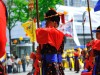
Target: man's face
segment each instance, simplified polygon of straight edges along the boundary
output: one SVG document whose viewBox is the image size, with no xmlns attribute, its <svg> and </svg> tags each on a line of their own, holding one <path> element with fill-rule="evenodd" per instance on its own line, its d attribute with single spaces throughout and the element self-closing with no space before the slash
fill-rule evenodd
<svg viewBox="0 0 100 75">
<path fill-rule="evenodd" d="M 100 39 L 100 32 L 96 32 L 96 37 L 99 41 Z"/>
</svg>

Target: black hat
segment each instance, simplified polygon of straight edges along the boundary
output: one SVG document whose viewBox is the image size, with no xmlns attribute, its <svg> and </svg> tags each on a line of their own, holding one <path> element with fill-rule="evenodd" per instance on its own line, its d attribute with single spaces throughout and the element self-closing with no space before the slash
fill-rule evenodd
<svg viewBox="0 0 100 75">
<path fill-rule="evenodd" d="M 96 30 L 92 30 L 92 32 L 96 32 L 94 33 L 99 32 L 100 32 L 100 26 L 98 26 Z"/>
<path fill-rule="evenodd" d="M 46 12 L 45 16 L 45 20 L 48 20 L 57 22 L 58 26 L 59 25 L 60 17 L 58 13 L 53 9 L 52 8 Z"/>
</svg>

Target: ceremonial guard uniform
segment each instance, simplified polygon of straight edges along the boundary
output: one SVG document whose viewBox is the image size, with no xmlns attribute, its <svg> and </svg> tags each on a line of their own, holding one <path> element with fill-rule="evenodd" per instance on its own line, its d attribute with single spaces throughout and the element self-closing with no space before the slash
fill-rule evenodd
<svg viewBox="0 0 100 75">
<path fill-rule="evenodd" d="M 64 75 L 63 67 L 62 62 L 62 56 L 64 45 L 64 39 L 63 41 L 64 37 L 64 34 L 55 28 L 59 25 L 60 18 L 58 13 L 57 15 L 57 13 L 54 9 L 50 9 L 45 15 L 46 24 L 46 28 L 38 28 L 36 31 L 36 35 L 37 41 L 40 45 L 39 44 L 40 48 L 41 46 L 40 53 L 42 57 L 41 59 L 42 67 L 42 75 Z"/>
<path fill-rule="evenodd" d="M 96 32 L 96 37 L 97 39 L 96 40 L 92 40 L 90 43 L 87 44 L 88 46 L 90 46 L 91 49 L 88 51 L 88 54 L 89 54 L 88 60 L 87 60 L 88 62 L 86 63 L 86 70 L 83 71 L 83 73 L 81 75 L 100 75 L 100 26 L 98 26 L 96 30 L 93 30 L 93 32 Z M 89 71 L 89 69 L 91 70 Z M 88 68 L 90 68 L 88 69 Z M 86 70 L 88 70 L 86 71 Z"/>
<path fill-rule="evenodd" d="M 95 40 L 94 45 L 92 47 L 94 56 L 95 60 L 94 58 L 95 62 L 94 60 L 94 66 L 92 75 L 100 75 L 100 40 Z"/>
<path fill-rule="evenodd" d="M 6 43 L 6 28 L 7 16 L 7 12 L 6 7 L 2 0 L 0 0 L 0 64 L 1 62 L 0 67 L 0 75 L 5 75 L 5 71 L 6 71 L 4 67 L 6 67 L 2 65 L 2 62 L 3 64 L 6 59 L 6 49 L 5 51 Z"/>
<path fill-rule="evenodd" d="M 79 63 L 79 58 L 80 54 L 78 49 L 76 49 L 76 51 L 74 53 L 74 72 L 75 70 L 77 74 L 80 70 Z"/>
</svg>

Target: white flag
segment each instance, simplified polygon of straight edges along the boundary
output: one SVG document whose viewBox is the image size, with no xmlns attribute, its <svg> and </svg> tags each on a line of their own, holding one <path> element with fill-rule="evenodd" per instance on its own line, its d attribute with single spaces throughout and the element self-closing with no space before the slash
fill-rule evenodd
<svg viewBox="0 0 100 75">
<path fill-rule="evenodd" d="M 64 33 L 66 37 L 72 37 L 77 46 L 80 46 L 80 44 L 77 34 L 76 30 L 73 19 L 71 19 L 71 20 L 64 24 L 60 25 L 59 30 Z"/>
<path fill-rule="evenodd" d="M 80 47 L 80 44 L 77 34 L 75 25 L 74 20 L 73 18 L 73 37 L 74 41 L 78 47 L 79 45 Z"/>
<path fill-rule="evenodd" d="M 60 25 L 59 30 L 64 33 L 66 37 L 72 37 L 72 28 L 73 20 L 68 21 L 67 23 Z"/>
</svg>

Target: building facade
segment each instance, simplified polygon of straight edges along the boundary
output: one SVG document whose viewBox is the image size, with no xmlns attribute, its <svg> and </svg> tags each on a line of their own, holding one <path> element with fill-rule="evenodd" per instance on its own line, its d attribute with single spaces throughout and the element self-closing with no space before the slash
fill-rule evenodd
<svg viewBox="0 0 100 75">
<path fill-rule="evenodd" d="M 78 7 L 83 6 L 87 6 L 87 0 L 64 0 L 65 5 L 68 6 L 74 6 Z M 98 0 L 89 0 L 90 4 L 90 7 L 94 7 Z"/>
<path fill-rule="evenodd" d="M 12 36 L 11 34 L 12 39 L 11 37 L 12 41 L 12 49 L 13 53 L 17 54 L 20 58 L 22 54 L 26 54 L 25 55 L 28 53 L 29 55 L 31 51 L 32 52 L 33 51 L 32 46 L 32 42 L 30 42 L 30 40 L 28 36 L 26 36 L 26 35 L 23 28 L 22 29 L 21 23 L 18 23 L 12 30 L 11 32 Z M 78 15 L 80 14 L 76 15 L 73 16 L 77 16 L 75 18 L 75 24 L 78 37 L 80 44 L 83 45 L 84 43 L 84 39 L 82 38 L 84 38 L 82 30 L 83 30 L 82 23 L 82 14 Z M 65 5 L 70 6 L 74 6 L 78 7 L 83 6 L 87 6 L 87 0 L 65 0 Z M 69 38 L 66 38 L 65 49 L 71 48 L 75 46 L 76 46 L 76 45 L 73 39 Z M 90 40 L 91 40 L 90 29 L 89 31 L 89 26 L 86 26 L 85 29 L 85 43 Z M 91 7 L 94 7 L 95 3 L 96 5 L 97 0 L 90 0 L 90 3 Z M 17 40 L 20 41 L 19 42 L 18 44 L 13 44 L 13 40 Z M 8 39 L 7 43 L 9 43 L 9 34 L 7 29 L 7 39 Z M 25 40 L 21 41 L 17 39 L 21 38 L 19 37 L 23 37 L 24 39 Z M 9 54 L 9 44 L 6 49 Z M 63 10 L 68 9 L 67 7 L 63 7 L 66 9 L 60 8 Z M 37 42 L 35 45 L 35 50 L 37 46 Z M 97 26 L 94 26 L 96 27 L 93 27 L 94 30 Z M 74 10 L 70 8 L 69 8 L 69 9 Z"/>
</svg>

